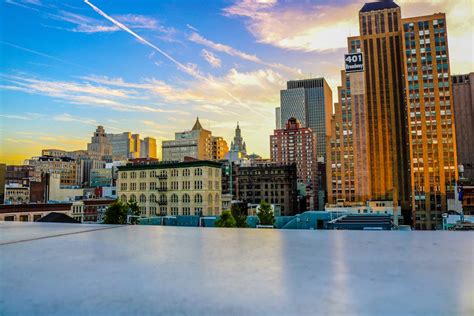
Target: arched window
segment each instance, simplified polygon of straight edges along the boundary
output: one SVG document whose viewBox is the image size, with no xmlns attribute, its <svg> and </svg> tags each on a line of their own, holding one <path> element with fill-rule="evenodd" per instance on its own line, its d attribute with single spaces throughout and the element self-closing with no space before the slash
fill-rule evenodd
<svg viewBox="0 0 474 316">
<path fill-rule="evenodd" d="M 208 197 L 208 203 L 211 204 L 213 203 L 213 199 L 211 194 L 209 194 Z"/>
<path fill-rule="evenodd" d="M 136 197 L 133 193 L 130 197 L 130 201 L 132 202 L 136 202 Z"/>
<path fill-rule="evenodd" d="M 217 205 L 219 203 L 220 197 L 218 193 L 216 193 L 215 196 L 215 201 Z"/>
<path fill-rule="evenodd" d="M 195 203 L 202 203 L 203 199 L 201 194 L 196 194 L 194 198 Z"/>
<path fill-rule="evenodd" d="M 162 202 L 166 202 L 167 200 L 167 196 L 164 194 L 160 194 L 159 201 Z M 177 201 L 177 195 L 176 197 L 176 203 Z M 173 195 L 172 198 L 173 200 Z"/>
<path fill-rule="evenodd" d="M 146 203 L 146 196 L 143 194 L 141 194 L 139 199 L 140 203 Z"/>
<path fill-rule="evenodd" d="M 156 203 L 157 199 L 156 201 L 156 195 L 155 194 L 151 194 L 149 199 L 151 203 Z"/>
<path fill-rule="evenodd" d="M 127 198 L 125 194 L 124 194 L 122 195 L 121 196 L 121 201 L 123 202 L 127 202 Z"/>
<path fill-rule="evenodd" d="M 190 203 L 190 198 L 189 194 L 183 194 L 183 200 L 182 198 L 183 203 Z"/>
<path fill-rule="evenodd" d="M 178 203 L 178 196 L 176 194 L 172 194 L 171 197 L 171 203 Z"/>
</svg>

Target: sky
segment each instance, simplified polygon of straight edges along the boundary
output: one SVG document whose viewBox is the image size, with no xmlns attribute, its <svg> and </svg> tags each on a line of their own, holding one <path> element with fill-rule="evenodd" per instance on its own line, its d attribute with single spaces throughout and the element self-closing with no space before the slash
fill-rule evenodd
<svg viewBox="0 0 474 316">
<path fill-rule="evenodd" d="M 280 90 L 285 89 L 287 80 L 324 76 L 332 88 L 335 103 L 346 46 L 346 37 L 358 35 L 358 12 L 364 1 L 342 0 L 323 1 L 319 0 L 214 0 L 210 1 L 92 0 L 0 0 L 0 163 L 21 164 L 25 158 L 41 155 L 41 148 L 55 148 L 69 150 L 85 149 L 97 125 L 103 125 L 108 133 L 118 133 L 128 131 L 157 139 L 159 146 L 158 153 L 161 158 L 161 140 L 174 138 L 174 132 L 192 129 L 196 117 L 217 136 L 223 136 L 230 144 L 238 120 L 249 152 L 254 152 L 264 157 L 269 157 L 269 137 L 275 126 L 274 108 L 279 106 Z M 474 71 L 474 34 L 473 30 L 474 0 L 399 0 L 403 17 L 432 14 L 438 12 L 446 12 L 452 75 Z"/>
</svg>

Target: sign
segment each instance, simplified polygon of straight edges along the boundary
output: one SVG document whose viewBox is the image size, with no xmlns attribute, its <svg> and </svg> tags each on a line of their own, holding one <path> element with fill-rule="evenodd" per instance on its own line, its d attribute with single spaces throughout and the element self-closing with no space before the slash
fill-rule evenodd
<svg viewBox="0 0 474 316">
<path fill-rule="evenodd" d="M 361 53 L 354 53 L 352 54 L 345 54 L 345 69 L 346 73 L 359 72 L 364 71 L 363 60 L 363 54 Z"/>
</svg>

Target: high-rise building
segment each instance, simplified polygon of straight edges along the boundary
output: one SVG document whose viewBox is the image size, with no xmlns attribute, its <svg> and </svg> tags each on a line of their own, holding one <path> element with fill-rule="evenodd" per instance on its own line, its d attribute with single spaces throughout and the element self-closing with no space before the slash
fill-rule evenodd
<svg viewBox="0 0 474 316">
<path fill-rule="evenodd" d="M 208 160 L 212 159 L 212 135 L 211 131 L 204 129 L 197 118 L 197 119 L 193 127 L 190 131 L 179 132 L 175 133 L 175 140 L 162 141 L 162 161 L 183 161 L 185 157 L 189 157 L 202 160 Z"/>
<path fill-rule="evenodd" d="M 458 164 L 463 165 L 463 172 L 462 177 L 474 181 L 474 97 L 474 73 L 463 75 L 452 76 L 452 86 L 455 116 L 456 134 L 458 160 Z"/>
<path fill-rule="evenodd" d="M 287 82 L 287 89 L 280 92 L 281 101 L 280 110 L 280 125 L 285 124 L 290 118 L 294 117 L 301 123 L 302 127 L 309 127 L 316 134 L 317 140 L 317 149 L 318 157 L 326 158 L 326 137 L 330 131 L 330 121 L 332 113 L 332 91 L 324 78 L 297 80 Z"/>
<path fill-rule="evenodd" d="M 112 146 L 112 152 L 114 156 L 125 157 L 123 158 L 129 159 L 140 158 L 140 151 L 136 148 L 140 149 L 140 145 L 136 144 L 139 139 L 138 134 L 133 134 L 129 132 L 123 132 L 125 133 L 114 134 L 108 133 L 107 138 L 109 142 Z"/>
<path fill-rule="evenodd" d="M 109 142 L 103 126 L 98 126 L 94 134 L 91 138 L 91 142 L 87 146 L 87 151 L 96 155 L 101 159 L 105 159 L 102 157 L 108 157 L 112 155 L 112 146 Z"/>
<path fill-rule="evenodd" d="M 279 107 L 275 108 L 275 129 L 280 129 L 282 128 L 281 123 L 281 109 L 282 108 Z"/>
<path fill-rule="evenodd" d="M 60 175 L 60 186 L 82 186 L 83 180 L 81 166 L 79 162 L 73 158 L 67 157 L 42 156 L 40 157 L 35 157 L 26 161 L 29 166 L 33 166 L 36 172 L 43 173 L 56 174 Z"/>
<path fill-rule="evenodd" d="M 172 215 L 221 215 L 221 164 L 216 162 L 199 160 L 201 161 L 173 162 L 165 162 L 122 166 L 118 167 L 117 195 L 123 201 L 136 201 L 143 216 Z"/>
<path fill-rule="evenodd" d="M 235 130 L 235 135 L 232 142 L 231 141 L 231 146 L 229 151 L 227 155 L 224 157 L 230 161 L 238 161 L 238 160 L 247 158 L 247 151 L 246 144 L 244 141 L 242 136 L 240 127 L 238 122 L 237 121 L 237 126 Z"/>
<path fill-rule="evenodd" d="M 349 72 L 341 71 L 341 78 L 342 86 L 338 87 L 338 101 L 335 105 L 335 112 L 331 121 L 331 134 L 327 142 L 327 169 L 326 167 L 328 194 L 328 203 L 335 203 L 339 201 L 358 202 L 364 202 L 370 198 L 370 186 L 369 175 L 367 133 L 367 118 L 365 102 L 364 72 Z M 360 37 L 348 37 L 348 53 L 361 53 Z"/>
<path fill-rule="evenodd" d="M 146 137 L 141 141 L 140 148 L 140 158 L 157 158 L 157 148 L 156 139 L 151 137 Z"/>
<path fill-rule="evenodd" d="M 224 159 L 225 155 L 229 152 L 229 148 L 224 138 L 217 136 L 213 136 L 212 139 L 212 160 L 220 160 Z"/>
<path fill-rule="evenodd" d="M 405 85 L 407 108 L 411 179 L 412 205 L 415 227 L 419 229 L 434 229 L 442 223 L 442 213 L 447 212 L 447 199 L 446 194 L 454 191 L 454 183 L 458 177 L 456 146 L 456 133 L 454 121 L 454 108 L 452 100 L 452 89 L 450 76 L 447 28 L 445 14 L 439 13 L 431 15 L 402 19 L 403 29 L 403 45 L 405 53 Z"/>
<path fill-rule="evenodd" d="M 312 192 L 307 197 L 307 205 L 308 209 L 313 210 L 318 209 L 317 180 L 317 164 L 316 137 L 310 128 L 304 128 L 296 118 L 290 118 L 286 124 L 285 129 L 276 129 L 270 137 L 270 150 L 271 160 L 277 163 L 284 164 L 296 164 L 298 178 L 298 182 L 303 184 L 308 188 L 307 192 Z M 324 207 L 324 205 L 320 205 L 319 208 Z"/>
<path fill-rule="evenodd" d="M 359 12 L 360 36 L 360 42 L 365 70 L 364 73 L 365 99 L 367 118 L 367 127 L 368 157 L 370 181 L 370 197 L 375 200 L 393 200 L 396 208 L 401 203 L 402 207 L 409 208 L 409 172 L 406 128 L 405 105 L 403 93 L 403 64 L 401 14 L 400 7 L 392 1 L 380 1 L 365 4 Z"/>
</svg>

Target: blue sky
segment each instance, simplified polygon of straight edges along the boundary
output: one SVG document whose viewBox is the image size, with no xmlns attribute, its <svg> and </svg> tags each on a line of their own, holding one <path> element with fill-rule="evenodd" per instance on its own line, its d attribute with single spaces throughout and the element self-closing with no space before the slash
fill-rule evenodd
<svg viewBox="0 0 474 316">
<path fill-rule="evenodd" d="M 104 125 L 108 132 L 130 131 L 162 140 L 172 138 L 174 132 L 191 128 L 196 116 L 216 135 L 223 136 L 230 142 L 236 122 L 240 121 L 242 132 L 250 151 L 268 156 L 269 136 L 274 126 L 274 109 L 279 103 L 279 90 L 284 89 L 286 80 L 324 76 L 335 91 L 343 64 L 346 36 L 358 34 L 357 13 L 362 1 L 290 1 L 260 0 L 191 1 L 91 0 L 89 4 L 82 1 L 0 0 L 1 33 L 0 38 L 0 162 L 17 163 L 33 155 L 38 155 L 42 148 L 84 149 L 96 125 Z M 453 1 L 401 0 L 403 17 L 440 12 L 447 12 L 452 73 L 465 73 L 473 70 L 472 33 L 465 33 L 471 26 L 473 3 L 469 0 Z M 466 42 L 472 49 L 466 56 Z"/>
</svg>

